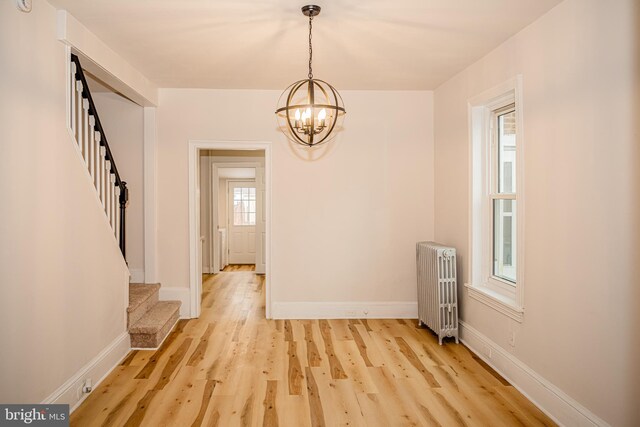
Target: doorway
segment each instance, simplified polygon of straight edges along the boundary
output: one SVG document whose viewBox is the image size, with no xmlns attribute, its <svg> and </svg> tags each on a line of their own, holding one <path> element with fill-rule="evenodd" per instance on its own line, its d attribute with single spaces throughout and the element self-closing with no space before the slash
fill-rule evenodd
<svg viewBox="0 0 640 427">
<path fill-rule="evenodd" d="M 258 207 L 256 198 L 256 185 L 255 181 L 233 181 L 228 182 L 226 191 L 228 214 L 227 218 L 228 254 L 228 262 L 232 265 L 256 265 L 256 259 L 256 219 Z"/>
<path fill-rule="evenodd" d="M 199 317 L 202 292 L 202 274 L 216 274 L 222 271 L 240 271 L 248 269 L 263 276 L 265 297 L 265 316 L 271 318 L 270 259 L 271 142 L 248 142 L 190 141 L 189 146 L 190 280 L 191 317 Z"/>
</svg>

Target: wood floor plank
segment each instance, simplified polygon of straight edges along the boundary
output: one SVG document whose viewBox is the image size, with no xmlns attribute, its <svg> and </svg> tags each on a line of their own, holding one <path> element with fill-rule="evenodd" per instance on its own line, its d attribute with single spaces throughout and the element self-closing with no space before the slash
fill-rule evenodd
<svg viewBox="0 0 640 427">
<path fill-rule="evenodd" d="M 105 419 L 115 420 L 119 417 L 141 397 L 137 388 L 131 388 L 132 383 L 138 382 L 134 378 L 139 368 L 135 366 L 118 366 L 112 372 L 100 385 L 100 393 L 91 393 L 83 403 L 83 411 L 77 410 L 71 414 L 70 421 L 77 425 L 101 425 Z"/>
<path fill-rule="evenodd" d="M 195 366 L 201 362 L 204 358 L 205 353 L 208 345 L 209 339 L 215 327 L 215 323 L 209 323 L 205 332 L 201 337 L 195 350 L 190 357 L 187 363 L 187 366 Z"/>
<path fill-rule="evenodd" d="M 307 388 L 310 410 L 310 415 L 311 425 L 314 427 L 325 427 L 325 421 L 323 407 L 319 392 L 319 390 L 311 368 L 306 368 L 306 374 Z"/>
<path fill-rule="evenodd" d="M 395 342 L 392 337 L 386 337 L 383 332 L 374 330 L 375 331 L 368 333 L 371 337 L 373 345 L 377 348 L 382 357 L 382 362 L 380 366 L 390 370 L 392 375 L 396 378 L 408 378 L 415 374 L 413 368 L 409 362 L 400 352 Z"/>
<path fill-rule="evenodd" d="M 378 402 L 383 405 L 389 421 L 391 425 L 399 425 L 418 426 L 423 425 L 422 420 L 408 398 L 404 396 L 398 388 L 398 382 L 391 370 L 385 367 L 376 368 L 368 368 L 368 369 L 379 391 L 380 398 Z"/>
<path fill-rule="evenodd" d="M 302 395 L 289 395 L 285 389 L 283 394 L 278 393 L 278 403 L 279 425 L 285 427 L 312 427 L 310 415 L 311 412 L 308 399 L 305 391 Z"/>
<path fill-rule="evenodd" d="M 388 411 L 389 407 L 383 402 L 381 400 L 381 394 L 375 393 L 357 393 L 356 396 L 364 421 L 368 427 L 385 427 L 393 425 L 390 420 Z"/>
<path fill-rule="evenodd" d="M 157 390 L 162 390 L 169 382 L 174 373 L 179 368 L 180 364 L 184 358 L 192 342 L 192 338 L 186 338 L 181 344 L 176 350 L 176 351 L 169 356 L 169 358 L 162 371 L 162 373 L 158 381 L 153 388 Z"/>
<path fill-rule="evenodd" d="M 293 329 L 291 324 L 291 320 L 285 320 L 284 323 L 284 332 L 285 338 L 284 336 L 285 341 L 290 342 L 288 341 L 293 341 Z"/>
<path fill-rule="evenodd" d="M 121 366 L 129 366 L 133 360 L 136 356 L 138 352 L 137 350 L 134 350 L 129 353 L 129 355 L 121 362 Z"/>
<path fill-rule="evenodd" d="M 212 395 L 215 388 L 216 382 L 213 380 L 206 380 L 206 384 L 204 390 L 202 400 L 200 404 L 200 408 L 198 413 L 195 419 L 191 425 L 191 427 L 197 427 L 202 426 L 205 415 L 210 404 Z"/>
<path fill-rule="evenodd" d="M 304 336 L 306 344 L 307 357 L 308 367 L 319 367 L 322 361 L 321 355 L 314 338 L 313 330 L 311 321 L 304 324 Z"/>
<path fill-rule="evenodd" d="M 466 425 L 459 415 L 440 403 L 434 392 L 437 389 L 425 390 L 424 383 L 422 380 L 413 378 L 399 380 L 397 383 L 398 390 L 402 395 L 406 396 L 410 399 L 416 413 L 423 421 L 425 425 L 446 427 L 451 426 L 462 426 Z"/>
<path fill-rule="evenodd" d="M 148 361 L 136 377 L 136 379 L 148 379 L 152 374 L 157 365 L 165 353 L 166 352 L 171 349 L 175 341 L 181 334 L 187 322 L 180 320 L 177 324 L 173 331 L 169 334 L 159 349 L 151 355 Z"/>
<path fill-rule="evenodd" d="M 399 347 L 401 353 L 404 355 L 414 368 L 416 368 L 424 378 L 430 387 L 441 387 L 433 375 L 422 363 L 418 357 L 402 337 L 396 337 L 395 340 Z"/>
<path fill-rule="evenodd" d="M 199 319 L 180 320 L 158 351 L 133 350 L 70 416 L 71 426 L 238 426 L 251 425 L 307 427 L 343 425 L 354 426 L 554 426 L 553 422 L 497 373 L 464 346 L 447 341 L 441 346 L 432 331 L 417 327 L 413 319 L 265 320 L 265 295 L 264 276 L 257 275 L 247 266 L 231 266 L 228 271 L 204 276 L 201 315 Z"/>
<path fill-rule="evenodd" d="M 327 321 L 330 325 L 333 335 L 336 341 L 347 340 L 353 340 L 352 335 L 348 327 L 349 325 L 349 321 L 345 319 L 333 319 Z"/>
<path fill-rule="evenodd" d="M 277 386 L 278 382 L 273 380 L 267 380 L 267 389 L 263 403 L 264 407 L 264 411 L 263 424 L 264 427 L 278 427 L 278 417 L 276 404 L 277 390 Z"/>
<path fill-rule="evenodd" d="M 364 362 L 367 367 L 373 367 L 373 365 L 369 358 L 367 351 L 367 347 L 362 337 L 356 328 L 355 324 L 349 324 L 349 329 L 353 338 L 356 343 L 361 356 Z"/>
<path fill-rule="evenodd" d="M 158 392 L 158 390 L 148 390 L 142 399 L 138 401 L 136 408 L 124 424 L 124 427 L 136 427 L 141 425 L 146 414 L 148 408 L 152 400 Z"/>
<path fill-rule="evenodd" d="M 148 414 L 145 418 L 145 424 L 161 427 L 179 425 L 190 425 L 197 415 L 200 409 L 200 400 L 206 385 L 206 380 L 194 380 L 197 368 L 186 366 L 181 366 L 177 371 L 175 376 L 171 380 L 171 387 L 160 388 L 148 410 Z"/>
<path fill-rule="evenodd" d="M 303 376 L 301 368 L 300 361 L 297 354 L 297 343 L 294 341 L 290 341 L 288 348 L 288 356 L 289 354 L 288 363 L 288 377 L 289 395 L 302 395 L 302 386 Z"/>
<path fill-rule="evenodd" d="M 523 415 L 526 419 L 526 425 L 539 426 L 549 426 L 554 425 L 548 417 L 543 412 L 512 386 L 507 386 L 503 387 L 495 387 L 494 389 L 497 394 L 507 401 L 511 403 L 513 407 Z"/>
<path fill-rule="evenodd" d="M 329 363 L 331 371 L 331 375 L 333 379 L 346 379 L 347 376 L 337 355 L 333 347 L 333 340 L 331 332 L 331 326 L 327 320 L 320 320 L 319 322 L 322 336 L 324 343 L 326 353 Z"/>
<path fill-rule="evenodd" d="M 367 369 L 367 366 L 361 356 L 355 341 L 349 341 L 345 340 L 335 342 L 335 351 L 342 355 L 343 367 L 347 378 L 344 380 L 350 383 L 356 393 L 377 393 L 378 390 Z"/>
</svg>

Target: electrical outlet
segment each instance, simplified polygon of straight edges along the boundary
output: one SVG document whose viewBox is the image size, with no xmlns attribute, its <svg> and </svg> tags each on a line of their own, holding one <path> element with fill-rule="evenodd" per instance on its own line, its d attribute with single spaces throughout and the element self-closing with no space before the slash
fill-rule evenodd
<svg viewBox="0 0 640 427">
<path fill-rule="evenodd" d="M 363 310 L 364 318 L 367 318 L 368 316 L 369 311 L 367 310 Z"/>
</svg>

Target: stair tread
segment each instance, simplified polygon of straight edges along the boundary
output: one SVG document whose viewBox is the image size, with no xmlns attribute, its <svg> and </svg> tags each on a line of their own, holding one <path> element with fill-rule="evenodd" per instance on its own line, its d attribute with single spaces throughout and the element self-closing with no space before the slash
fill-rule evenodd
<svg viewBox="0 0 640 427">
<path fill-rule="evenodd" d="M 181 301 L 159 301 L 139 320 L 129 328 L 129 332 L 132 334 L 156 334 L 179 310 L 181 305 Z"/>
<path fill-rule="evenodd" d="M 127 312 L 131 313 L 138 307 L 141 305 L 149 298 L 160 288 L 160 284 L 139 284 L 131 283 L 129 286 L 129 305 L 127 309 Z"/>
</svg>

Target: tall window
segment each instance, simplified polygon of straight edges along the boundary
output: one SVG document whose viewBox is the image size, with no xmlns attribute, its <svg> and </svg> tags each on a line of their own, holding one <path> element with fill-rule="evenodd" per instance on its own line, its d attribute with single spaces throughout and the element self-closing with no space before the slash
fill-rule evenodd
<svg viewBox="0 0 640 427">
<path fill-rule="evenodd" d="M 516 281 L 516 197 L 516 121 L 515 104 L 511 104 L 492 112 L 491 117 L 492 138 L 491 151 L 491 170 L 492 179 L 490 195 L 492 211 L 492 218 L 493 234 L 492 238 L 493 256 L 492 274 L 496 278 L 508 284 L 514 285 Z"/>
<path fill-rule="evenodd" d="M 470 282 L 466 284 L 469 296 L 518 321 L 522 321 L 524 310 L 524 238 L 523 145 L 521 97 L 522 82 L 519 76 L 468 100 L 471 123 L 470 142 L 471 166 L 470 219 L 470 255 L 469 260 Z"/>
<path fill-rule="evenodd" d="M 235 187 L 233 195 L 233 226 L 254 226 L 256 223 L 256 187 Z"/>
</svg>

